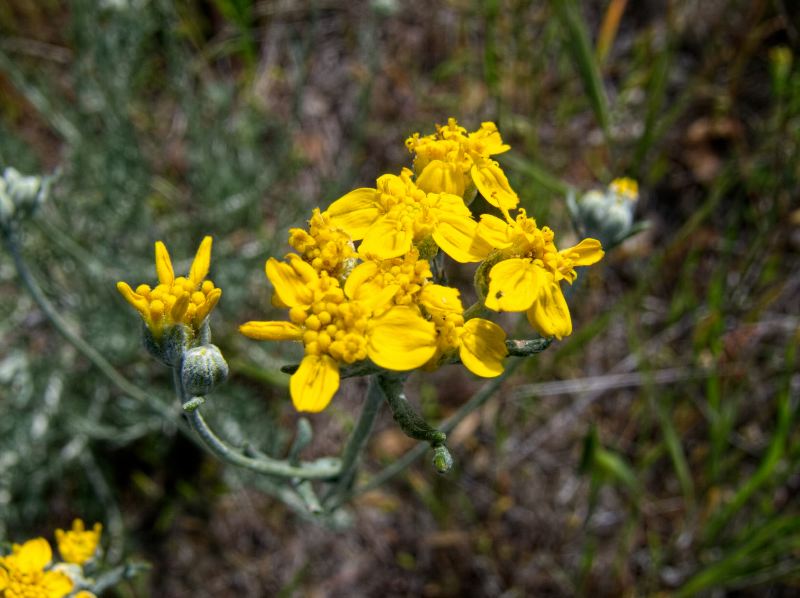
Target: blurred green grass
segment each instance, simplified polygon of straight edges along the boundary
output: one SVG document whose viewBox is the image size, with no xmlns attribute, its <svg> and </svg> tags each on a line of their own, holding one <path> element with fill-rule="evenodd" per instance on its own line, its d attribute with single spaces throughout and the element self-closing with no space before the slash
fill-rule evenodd
<svg viewBox="0 0 800 598">
<path fill-rule="evenodd" d="M 589 273 L 571 300 L 577 332 L 525 366 L 513 385 L 454 431 L 457 472 L 438 479 L 424 465 L 356 503 L 356 523 L 346 531 L 313 530 L 250 488 L 254 482 L 208 458 L 142 405 L 123 396 L 53 330 L 18 285 L 8 255 L 0 253 L 0 537 L 17 539 L 62 524 L 74 515 L 106 521 L 116 553 L 134 553 L 157 564 L 153 576 L 121 595 L 259 595 L 276 592 L 443 595 L 627 595 L 719 593 L 792 595 L 800 581 L 798 396 L 800 108 L 797 9 L 786 3 L 749 2 L 628 4 L 602 61 L 593 45 L 609 5 L 598 2 L 416 2 L 302 3 L 49 0 L 5 3 L 0 12 L 0 164 L 31 173 L 62 169 L 52 202 L 24 231 L 24 250 L 40 283 L 78 332 L 149 393 L 168 404 L 168 377 L 140 351 L 135 319 L 112 288 L 120 278 L 134 283 L 152 278 L 152 242 L 163 238 L 182 268 L 205 233 L 216 237 L 211 276 L 225 293 L 214 323 L 215 339 L 234 366 L 234 377 L 214 403 L 212 416 L 230 439 L 256 438 L 261 450 L 277 455 L 289 440 L 294 420 L 277 367 L 293 358 L 276 347 L 244 342 L 235 334 L 237 323 L 270 311 L 262 261 L 286 250 L 285 233 L 311 209 L 408 162 L 404 137 L 453 115 L 469 125 L 495 119 L 515 151 L 502 161 L 528 212 L 566 237 L 565 190 L 599 187 L 618 175 L 635 176 L 644 190 L 638 212 L 652 227 L 607 257 L 600 273 Z M 477 383 L 463 374 L 445 371 L 418 381 L 426 415 L 444 417 L 467 399 Z M 332 451 L 352 421 L 361 388 L 354 382 L 324 415 L 314 417 L 319 455 Z M 379 426 L 370 465 L 395 460 L 406 446 L 385 418 Z M 782 76 L 770 50 L 785 45 L 794 51 L 794 61 Z"/>
</svg>

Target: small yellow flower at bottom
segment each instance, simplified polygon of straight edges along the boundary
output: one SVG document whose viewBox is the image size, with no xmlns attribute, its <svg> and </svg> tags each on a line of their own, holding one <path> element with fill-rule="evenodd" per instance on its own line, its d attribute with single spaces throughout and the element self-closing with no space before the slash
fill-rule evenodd
<svg viewBox="0 0 800 598">
<path fill-rule="evenodd" d="M 74 584 L 68 576 L 59 571 L 45 571 L 45 567 L 52 561 L 52 549 L 45 538 L 37 538 L 28 541 L 21 545 L 15 543 L 12 547 L 12 554 L 0 558 L 0 594 L 5 598 L 62 598 L 73 590 Z"/>
<path fill-rule="evenodd" d="M 139 312 L 145 323 L 156 338 L 160 338 L 166 328 L 179 324 L 187 325 L 196 334 L 209 314 L 217 303 L 221 295 L 221 290 L 215 287 L 211 280 L 205 280 L 209 270 L 212 238 L 208 235 L 201 243 L 187 277 L 175 277 L 170 257 L 165 245 L 160 241 L 155 244 L 155 263 L 159 284 L 153 288 L 146 284 L 139 285 L 135 291 L 125 282 L 117 282 L 117 288 L 126 300 Z"/>
<path fill-rule="evenodd" d="M 73 564 L 82 565 L 89 561 L 96 554 L 103 526 L 99 523 L 95 523 L 91 530 L 86 530 L 84 523 L 81 519 L 75 519 L 70 530 L 65 531 L 60 529 L 55 530 L 55 535 L 59 551 L 64 561 Z"/>
</svg>

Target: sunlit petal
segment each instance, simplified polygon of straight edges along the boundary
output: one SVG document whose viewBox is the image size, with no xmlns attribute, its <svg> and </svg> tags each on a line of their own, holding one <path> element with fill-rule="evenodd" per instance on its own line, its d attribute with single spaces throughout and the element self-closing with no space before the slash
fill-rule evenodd
<svg viewBox="0 0 800 598">
<path fill-rule="evenodd" d="M 461 359 L 465 366 L 473 373 L 482 377 L 495 377 L 503 373 L 503 361 L 507 354 L 506 342 L 506 335 L 503 329 L 495 323 L 479 318 L 474 318 L 465 322 L 459 353 Z"/>
<path fill-rule="evenodd" d="M 306 355 L 301 362 L 299 368 L 292 376 L 290 380 L 290 393 L 295 407 L 298 411 L 313 412 L 322 411 L 330 402 L 338 389 L 340 381 L 339 367 L 337 361 L 326 355 Z"/>
</svg>

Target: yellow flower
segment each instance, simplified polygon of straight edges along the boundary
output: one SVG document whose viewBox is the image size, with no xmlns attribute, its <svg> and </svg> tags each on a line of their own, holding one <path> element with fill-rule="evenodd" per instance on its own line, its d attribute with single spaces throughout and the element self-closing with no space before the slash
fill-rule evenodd
<svg viewBox="0 0 800 598">
<path fill-rule="evenodd" d="M 490 215 L 483 215 L 479 224 L 479 234 L 498 250 L 502 260 L 492 266 L 489 275 L 489 286 L 485 304 L 488 308 L 498 311 L 526 311 L 528 319 L 532 326 L 544 336 L 554 336 L 559 339 L 570 334 L 572 330 L 571 316 L 560 286 L 560 280 L 566 280 L 571 284 L 577 276 L 574 267 L 591 265 L 600 260 L 604 254 L 600 242 L 595 239 L 584 239 L 576 246 L 560 251 L 555 247 L 553 231 L 547 227 L 538 228 L 533 218 L 528 218 L 524 210 L 520 210 L 514 221 L 505 212 L 506 222 Z"/>
<path fill-rule="evenodd" d="M 638 198 L 639 194 L 638 189 L 638 184 L 636 180 L 626 177 L 613 179 L 609 186 L 610 191 L 625 199 L 635 202 Z"/>
<path fill-rule="evenodd" d="M 217 303 L 221 295 L 221 289 L 215 288 L 212 281 L 205 279 L 210 266 L 212 238 L 208 236 L 201 242 L 190 270 L 188 277 L 175 277 L 169 254 L 164 244 L 159 240 L 155 245 L 155 263 L 159 284 L 153 288 L 146 284 L 139 285 L 135 291 L 125 282 L 117 282 L 117 288 L 126 300 L 139 312 L 145 323 L 156 338 L 160 337 L 166 328 L 179 324 L 187 325 L 196 334 L 211 311 Z"/>
<path fill-rule="evenodd" d="M 95 523 L 91 530 L 86 530 L 84 523 L 81 519 L 75 519 L 70 530 L 65 531 L 60 529 L 55 530 L 55 535 L 59 551 L 64 561 L 73 564 L 82 565 L 89 561 L 95 554 L 99 544 L 102 527 L 101 523 Z"/>
<path fill-rule="evenodd" d="M 71 592 L 73 588 L 73 583 L 69 577 L 60 571 L 45 571 L 45 567 L 52 561 L 52 549 L 45 538 L 37 538 L 28 541 L 21 545 L 15 543 L 12 547 L 12 554 L 0 558 L 0 594 L 6 598 L 62 598 Z"/>
<path fill-rule="evenodd" d="M 289 340 L 302 341 L 306 353 L 290 381 L 290 395 L 298 411 L 319 412 L 327 406 L 337 390 L 340 382 L 339 364 L 350 364 L 368 358 L 380 367 L 400 371 L 415 369 L 428 361 L 436 351 L 436 334 L 433 324 L 423 319 L 416 308 L 405 306 L 392 306 L 390 302 L 398 290 L 398 285 L 387 286 L 380 292 L 364 298 L 355 282 L 347 281 L 343 290 L 337 280 L 324 271 L 318 272 L 298 255 L 288 254 L 286 263 L 270 258 L 266 265 L 267 276 L 273 285 L 277 299 L 289 308 L 289 321 L 251 321 L 242 325 L 239 332 L 258 340 Z"/>
<path fill-rule="evenodd" d="M 464 322 L 463 309 L 457 289 L 430 283 L 421 290 L 419 301 L 431 317 L 437 329 L 437 352 L 430 364 L 435 365 L 442 357 L 457 351 L 462 362 L 472 373 L 482 377 L 495 377 L 503 373 L 503 361 L 507 354 L 506 335 L 502 328 L 493 322 L 479 318 L 473 318 Z"/>
<path fill-rule="evenodd" d="M 319 209 L 315 208 L 309 221 L 309 231 L 299 228 L 293 228 L 289 230 L 289 244 L 318 272 L 326 271 L 331 276 L 340 277 L 355 260 L 355 252 L 353 243 L 348 234 L 331 225 L 329 215 L 321 213 Z"/>
<path fill-rule="evenodd" d="M 406 146 L 414 155 L 414 170 L 417 174 L 417 186 L 425 191 L 451 193 L 470 201 L 475 187 L 490 204 L 507 210 L 515 208 L 520 201 L 511 187 L 503 171 L 496 161 L 491 160 L 490 156 L 508 151 L 511 147 L 504 144 L 495 124 L 485 121 L 477 131 L 469 133 L 457 123 L 456 119 L 450 117 L 447 126 L 437 126 L 437 134 L 425 136 L 416 133 L 406 140 Z"/>
<path fill-rule="evenodd" d="M 360 254 L 378 259 L 389 259 L 408 253 L 414 244 L 419 244 L 431 237 L 442 250 L 455 260 L 462 263 L 479 261 L 480 257 L 473 246 L 476 242 L 476 224 L 462 198 L 451 193 L 426 193 L 413 182 L 411 170 L 403 169 L 400 175 L 386 174 L 377 179 L 377 188 L 361 188 L 354 190 L 332 203 L 326 212 L 332 224 L 347 232 L 355 240 L 363 240 L 359 248 Z"/>
</svg>

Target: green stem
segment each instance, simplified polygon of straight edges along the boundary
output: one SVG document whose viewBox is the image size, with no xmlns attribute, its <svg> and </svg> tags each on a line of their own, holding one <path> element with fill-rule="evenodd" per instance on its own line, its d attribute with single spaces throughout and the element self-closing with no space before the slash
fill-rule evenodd
<svg viewBox="0 0 800 598">
<path fill-rule="evenodd" d="M 384 395 L 377 376 L 373 374 L 370 378 L 366 399 L 357 423 L 342 453 L 341 471 L 335 485 L 326 499 L 326 506 L 332 511 L 346 501 L 350 494 L 350 488 L 354 479 L 359 457 L 365 446 L 384 398 Z"/>
<path fill-rule="evenodd" d="M 449 433 L 471 413 L 483 405 L 491 398 L 501 385 L 516 369 L 522 363 L 523 359 L 516 359 L 509 362 L 503 374 L 489 381 L 466 403 L 454 414 L 442 423 L 439 429 L 445 433 Z M 382 485 L 403 471 L 428 451 L 428 443 L 420 443 L 400 458 L 374 476 L 363 486 L 352 492 L 348 499 L 369 491 Z"/>
<path fill-rule="evenodd" d="M 24 287 L 56 330 L 94 365 L 105 376 L 121 391 L 132 398 L 146 404 L 153 410 L 169 421 L 174 423 L 178 420 L 177 413 L 149 395 L 128 380 L 106 359 L 80 336 L 72 330 L 45 295 L 34 278 L 22 256 L 19 247 L 14 231 L 3 231 L 2 237 L 13 259 L 15 267 Z M 186 431 L 185 425 L 178 423 L 182 430 Z"/>
<path fill-rule="evenodd" d="M 406 398 L 403 388 L 406 376 L 402 375 L 381 375 L 378 380 L 392 412 L 394 419 L 406 435 L 414 439 L 427 442 L 433 447 L 442 446 L 446 440 L 446 434 L 434 428 L 415 411 Z"/>
<path fill-rule="evenodd" d="M 284 460 L 278 460 L 263 456 L 256 458 L 245 455 L 242 451 L 227 444 L 212 431 L 202 416 L 199 405 L 186 413 L 191 426 L 209 450 L 220 459 L 226 462 L 261 474 L 285 478 L 320 479 L 330 479 L 338 477 L 341 470 L 335 460 L 329 459 L 321 459 L 313 462 L 301 463 L 295 466 Z M 180 370 L 177 366 L 174 370 L 174 382 L 176 393 L 182 405 L 191 402 L 197 404 L 196 397 L 188 397 L 184 391 L 180 375 Z"/>
</svg>

